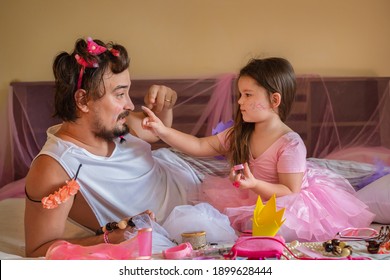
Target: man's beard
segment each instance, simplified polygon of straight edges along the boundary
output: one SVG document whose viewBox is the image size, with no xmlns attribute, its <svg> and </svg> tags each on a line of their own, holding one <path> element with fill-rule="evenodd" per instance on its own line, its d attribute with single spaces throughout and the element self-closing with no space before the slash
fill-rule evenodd
<svg viewBox="0 0 390 280">
<path fill-rule="evenodd" d="M 96 129 L 94 133 L 95 137 L 101 138 L 105 140 L 110 141 L 114 140 L 114 139 L 127 134 L 128 132 L 129 134 L 129 129 L 128 124 L 124 123 L 121 128 L 117 127 L 116 127 L 112 130 L 108 130 L 101 125 L 100 121 L 97 121 L 95 125 Z M 118 121 L 123 118 L 127 117 L 129 115 L 129 111 L 125 111 L 125 112 L 118 116 Z"/>
</svg>

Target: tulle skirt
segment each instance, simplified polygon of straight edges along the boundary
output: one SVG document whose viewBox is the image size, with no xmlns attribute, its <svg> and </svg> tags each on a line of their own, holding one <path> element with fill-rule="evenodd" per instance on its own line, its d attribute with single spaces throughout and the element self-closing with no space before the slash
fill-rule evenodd
<svg viewBox="0 0 390 280">
<path fill-rule="evenodd" d="M 364 203 L 354 196 L 355 191 L 346 179 L 328 170 L 308 162 L 308 167 L 303 185 L 300 192 L 276 198 L 277 209 L 285 208 L 284 216 L 285 220 L 278 233 L 284 237 L 287 242 L 295 240 L 304 241 L 324 241 L 333 238 L 337 232 L 349 227 L 366 227 L 371 224 L 375 216 Z M 198 201 L 208 202 L 220 211 L 228 216 L 233 228 L 242 232 L 251 230 L 253 213 L 257 197 L 252 191 L 236 189 L 228 179 L 208 175 L 203 182 L 199 196 Z"/>
</svg>

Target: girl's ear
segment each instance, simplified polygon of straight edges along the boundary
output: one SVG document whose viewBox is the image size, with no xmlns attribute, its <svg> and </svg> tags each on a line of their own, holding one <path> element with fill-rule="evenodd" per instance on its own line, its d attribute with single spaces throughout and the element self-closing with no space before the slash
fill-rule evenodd
<svg viewBox="0 0 390 280">
<path fill-rule="evenodd" d="M 89 111 L 88 104 L 87 95 L 86 91 L 82 89 L 78 89 L 75 94 L 74 96 L 77 108 L 82 111 L 84 112 L 88 112 Z"/>
<path fill-rule="evenodd" d="M 276 92 L 271 95 L 271 102 L 272 108 L 276 108 L 280 105 L 281 101 L 281 94 L 277 92 Z"/>
</svg>

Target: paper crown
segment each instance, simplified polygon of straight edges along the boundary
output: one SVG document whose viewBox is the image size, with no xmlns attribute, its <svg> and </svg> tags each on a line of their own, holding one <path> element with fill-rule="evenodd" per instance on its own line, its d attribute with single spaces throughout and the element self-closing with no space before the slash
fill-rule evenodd
<svg viewBox="0 0 390 280">
<path fill-rule="evenodd" d="M 264 205 L 260 196 L 258 197 L 254 211 L 253 217 L 252 234 L 254 236 L 275 236 L 278 231 L 286 219 L 282 220 L 284 214 L 285 208 L 283 208 L 276 212 L 276 197 L 274 194 L 268 201 L 268 202 Z"/>
</svg>

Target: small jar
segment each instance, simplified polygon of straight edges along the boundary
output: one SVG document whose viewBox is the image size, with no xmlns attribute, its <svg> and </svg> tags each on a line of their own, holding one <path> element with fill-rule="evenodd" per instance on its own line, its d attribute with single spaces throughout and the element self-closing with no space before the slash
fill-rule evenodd
<svg viewBox="0 0 390 280">
<path fill-rule="evenodd" d="M 195 232 L 186 232 L 181 234 L 183 243 L 188 242 L 191 244 L 194 250 L 197 250 L 207 245 L 206 236 L 206 232 L 204 231 L 199 231 Z"/>
</svg>

